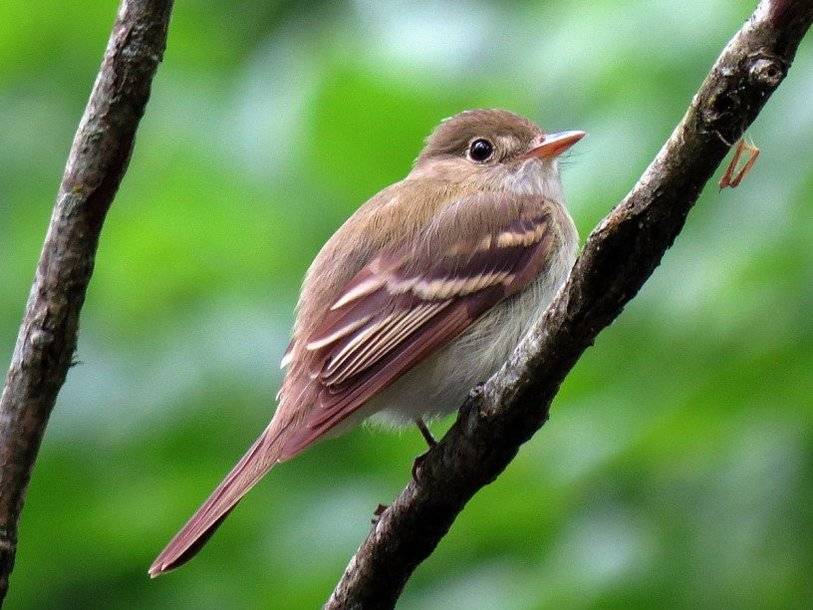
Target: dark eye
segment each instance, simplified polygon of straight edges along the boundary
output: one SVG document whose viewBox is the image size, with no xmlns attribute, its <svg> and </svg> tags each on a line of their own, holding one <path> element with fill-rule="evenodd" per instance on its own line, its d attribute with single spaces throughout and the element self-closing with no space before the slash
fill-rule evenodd
<svg viewBox="0 0 813 610">
<path fill-rule="evenodd" d="M 471 160 L 478 162 L 483 162 L 489 159 L 493 153 L 493 144 L 486 139 L 480 138 L 475 140 L 470 144 L 468 153 Z"/>
</svg>

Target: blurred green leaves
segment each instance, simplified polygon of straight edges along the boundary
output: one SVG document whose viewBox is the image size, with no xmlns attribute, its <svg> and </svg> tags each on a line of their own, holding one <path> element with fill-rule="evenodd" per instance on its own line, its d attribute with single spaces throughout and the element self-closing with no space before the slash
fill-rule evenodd
<svg viewBox="0 0 813 610">
<path fill-rule="evenodd" d="M 376 504 L 389 502 L 408 479 L 412 458 L 424 449 L 418 433 L 361 430 L 325 443 L 276 471 L 246 499 L 201 555 L 181 571 L 151 582 L 145 572 L 152 558 L 249 444 L 271 415 L 299 281 L 322 243 L 366 197 L 406 174 L 427 133 L 441 119 L 467 107 L 502 106 L 531 116 L 549 128 L 583 128 L 591 133 L 565 162 L 563 172 L 571 209 L 583 236 L 630 187 L 681 116 L 709 65 L 753 7 L 736 1 L 517 3 L 477 1 L 303 3 L 243 1 L 227 4 L 177 3 L 169 43 L 128 171 L 105 228 L 83 317 L 78 358 L 54 412 L 27 499 L 8 608 L 72 607 L 303 608 L 320 605 L 366 531 Z M 813 566 L 813 328 L 812 115 L 813 50 L 807 40 L 793 68 L 750 132 L 764 154 L 740 189 L 718 193 L 710 186 L 653 278 L 613 327 L 604 332 L 564 385 L 549 422 L 500 479 L 477 496 L 404 592 L 402 608 L 806 607 L 813 594 L 808 574 Z M 32 3 L 9 0 L 0 7 L 0 354 L 8 361 L 67 150 L 102 55 L 116 2 Z"/>
</svg>

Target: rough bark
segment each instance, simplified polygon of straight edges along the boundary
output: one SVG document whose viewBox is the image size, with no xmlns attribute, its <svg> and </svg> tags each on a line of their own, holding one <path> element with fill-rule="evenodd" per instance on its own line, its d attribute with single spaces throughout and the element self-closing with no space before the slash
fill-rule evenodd
<svg viewBox="0 0 813 610">
<path fill-rule="evenodd" d="M 389 508 L 385 509 L 349 564 L 325 607 L 330 609 L 347 608 L 369 609 L 393 607 L 415 567 L 432 553 L 468 500 L 503 471 L 522 445 L 546 422 L 552 400 L 565 376 L 602 329 L 612 322 L 653 272 L 683 226 L 686 217 L 707 181 L 786 75 L 799 44 L 813 20 L 813 0 L 762 0 L 754 14 L 723 50 L 674 132 L 635 186 L 590 235 L 565 287 L 507 364 L 463 405 L 455 425 L 419 465 L 417 479 L 410 482 Z"/>
<path fill-rule="evenodd" d="M 17 526 L 30 476 L 49 416 L 71 363 L 77 341 L 79 316 L 93 268 L 95 254 L 104 219 L 127 167 L 137 127 L 150 93 L 151 82 L 164 52 L 172 0 L 122 0 L 98 75 L 70 151 L 0 401 L 0 603 L 5 598 L 17 548 Z"/>
</svg>

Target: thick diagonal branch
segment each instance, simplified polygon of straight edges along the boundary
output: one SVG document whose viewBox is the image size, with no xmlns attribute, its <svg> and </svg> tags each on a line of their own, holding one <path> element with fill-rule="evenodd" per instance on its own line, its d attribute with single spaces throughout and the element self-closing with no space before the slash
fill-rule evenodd
<svg viewBox="0 0 813 610">
<path fill-rule="evenodd" d="M 434 550 L 468 500 L 501 473 L 520 448 L 546 421 L 551 403 L 563 379 L 600 331 L 613 321 L 649 277 L 682 228 L 687 215 L 703 188 L 730 149 L 756 117 L 765 102 L 785 77 L 800 42 L 813 20 L 813 0 L 763 0 L 752 17 L 727 45 L 700 88 L 681 122 L 634 188 L 593 231 L 566 284 L 544 316 L 508 362 L 479 392 L 468 400 L 451 430 L 423 461 L 416 481 L 412 481 L 382 515 L 347 567 L 326 608 L 392 608 L 413 569 Z"/>
<path fill-rule="evenodd" d="M 172 0 L 122 0 L 101 66 L 69 155 L 0 401 L 0 604 L 5 596 L 17 546 L 17 525 L 31 472 L 50 413 L 69 369 L 76 345 L 79 316 L 93 268 L 96 249 L 104 219 L 128 164 L 137 127 L 149 96 L 151 84 L 165 47 Z"/>
</svg>

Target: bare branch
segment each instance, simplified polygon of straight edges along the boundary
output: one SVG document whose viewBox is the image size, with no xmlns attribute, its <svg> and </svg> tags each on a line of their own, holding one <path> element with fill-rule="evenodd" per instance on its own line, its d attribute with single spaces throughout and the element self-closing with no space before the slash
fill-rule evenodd
<svg viewBox="0 0 813 610">
<path fill-rule="evenodd" d="M 93 268 L 95 254 L 104 219 L 127 167 L 137 127 L 150 93 L 151 82 L 164 53 L 172 0 L 122 0 L 101 66 L 69 155 L 0 401 L 0 604 L 5 597 L 17 547 L 17 525 L 31 472 L 49 416 L 67 373 L 76 346 L 79 316 Z"/>
<path fill-rule="evenodd" d="M 685 116 L 637 184 L 592 233 L 566 284 L 540 321 L 502 369 L 465 403 L 454 426 L 421 463 L 417 480 L 411 482 L 379 519 L 350 562 L 325 608 L 392 608 L 415 567 L 432 553 L 468 500 L 503 471 L 522 445 L 546 422 L 551 402 L 564 378 L 601 330 L 610 324 L 653 272 L 683 226 L 686 217 L 707 181 L 786 75 L 799 44 L 813 20 L 813 0 L 762 0 L 751 18 L 727 45 L 698 91 Z"/>
</svg>

